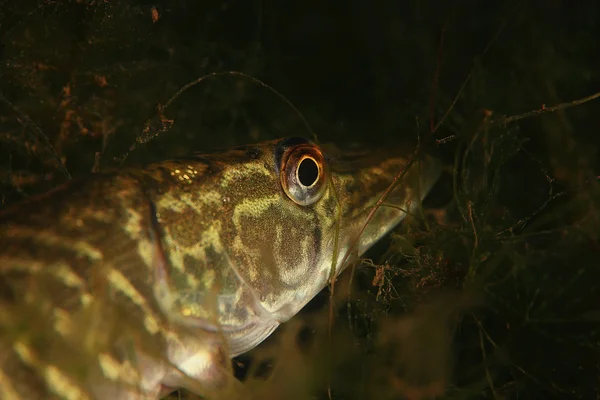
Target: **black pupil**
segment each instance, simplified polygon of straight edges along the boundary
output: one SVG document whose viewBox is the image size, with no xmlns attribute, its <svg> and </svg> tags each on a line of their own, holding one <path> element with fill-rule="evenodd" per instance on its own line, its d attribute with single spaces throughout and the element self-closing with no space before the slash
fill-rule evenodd
<svg viewBox="0 0 600 400">
<path fill-rule="evenodd" d="M 315 183 L 318 178 L 318 174 L 319 172 L 317 164 L 314 160 L 309 158 L 305 158 L 305 159 L 301 161 L 298 167 L 298 178 L 300 183 L 305 186 L 310 186 Z"/>
</svg>

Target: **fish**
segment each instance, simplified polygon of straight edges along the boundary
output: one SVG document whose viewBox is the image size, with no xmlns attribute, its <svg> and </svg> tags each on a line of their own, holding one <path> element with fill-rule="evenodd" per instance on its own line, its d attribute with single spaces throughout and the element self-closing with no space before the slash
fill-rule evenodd
<svg viewBox="0 0 600 400">
<path fill-rule="evenodd" d="M 428 155 L 409 164 L 405 149 L 343 151 L 302 137 L 289 137 L 207 153 L 198 153 L 121 170 L 102 172 L 66 183 L 46 193 L 28 198 L 0 211 L 0 399 L 158 399 L 181 387 L 208 399 L 242 397 L 244 388 L 232 373 L 231 359 L 256 347 L 290 319 L 364 253 L 418 207 L 440 176 L 440 163 Z M 387 189 L 403 169 L 405 173 L 391 192 Z M 379 201 L 388 190 L 384 204 Z"/>
</svg>

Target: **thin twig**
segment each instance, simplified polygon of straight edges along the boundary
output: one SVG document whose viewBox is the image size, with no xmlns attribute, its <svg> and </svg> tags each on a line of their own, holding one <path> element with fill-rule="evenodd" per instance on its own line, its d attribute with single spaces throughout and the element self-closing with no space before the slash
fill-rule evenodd
<svg viewBox="0 0 600 400">
<path fill-rule="evenodd" d="M 527 118 L 541 115 L 565 109 L 586 103 L 596 99 L 600 97 L 600 92 L 598 92 L 589 96 L 569 102 L 561 103 L 553 106 L 547 107 L 544 105 L 539 109 L 512 116 L 499 118 L 493 121 L 494 124 L 504 125 Z"/>
<path fill-rule="evenodd" d="M 215 72 L 204 75 L 184 85 L 164 104 L 158 104 L 156 114 L 146 121 L 143 132 L 122 156 L 116 158 L 122 165 L 130 153 L 137 148 L 140 144 L 144 144 L 154 139 L 159 135 L 169 130 L 175 121 L 167 118 L 164 114 L 165 110 L 181 95 L 186 91 L 208 79 L 223 76 L 235 76 L 245 78 L 273 93 L 288 105 L 300 118 L 315 142 L 319 143 L 318 137 L 312 129 L 306 119 L 294 104 L 281 93 L 261 80 L 239 71 L 223 71 L 221 72 Z M 159 121 L 158 127 L 154 127 L 157 116 Z"/>
<path fill-rule="evenodd" d="M 444 42 L 446 30 L 449 20 L 449 15 L 440 31 L 440 39 L 438 48 L 437 63 L 436 68 L 434 74 L 431 92 L 430 99 L 430 132 L 434 132 L 435 128 L 435 110 L 436 96 L 437 92 L 440 73 L 441 68 Z"/>
<path fill-rule="evenodd" d="M 466 78 L 461 85 L 455 97 L 448 108 L 443 116 L 440 120 L 435 126 L 432 133 L 435 133 L 445 121 L 455 106 L 462 95 L 466 87 L 473 75 L 475 68 L 474 66 L 470 71 Z M 507 21 L 505 20 L 495 33 L 491 40 L 490 40 L 481 54 L 477 58 L 481 60 L 487 53 L 490 49 L 492 45 L 498 38 L 500 34 L 506 25 Z"/>
</svg>

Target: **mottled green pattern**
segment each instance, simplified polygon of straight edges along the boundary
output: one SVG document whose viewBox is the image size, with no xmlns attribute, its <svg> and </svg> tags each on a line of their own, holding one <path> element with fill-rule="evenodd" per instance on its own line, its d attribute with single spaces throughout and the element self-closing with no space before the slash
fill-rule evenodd
<svg viewBox="0 0 600 400">
<path fill-rule="evenodd" d="M 126 399 L 136 392 L 151 398 L 158 396 L 161 384 L 207 394 L 228 390 L 233 383 L 226 357 L 246 352 L 264 340 L 278 325 L 290 319 L 327 284 L 334 264 L 337 273 L 364 251 L 405 217 L 403 209 L 415 207 L 437 178 L 438 168 L 433 160 L 414 165 L 387 201 L 396 207 L 380 207 L 359 240 L 368 212 L 406 162 L 399 151 L 385 158 L 379 152 L 366 161 L 335 159 L 319 167 L 324 179 L 320 198 L 311 205 L 298 205 L 286 195 L 280 178 L 288 167 L 277 163 L 290 152 L 301 151 L 278 140 L 224 152 L 156 163 L 144 168 L 96 176 L 86 181 L 74 182 L 1 213 L 0 218 L 1 338 L 0 379 L 6 397 L 42 398 L 51 393 L 61 398 L 81 398 L 85 395 Z M 318 148 L 305 142 L 304 146 L 319 152 Z M 133 385 L 128 393 L 122 385 Z"/>
</svg>

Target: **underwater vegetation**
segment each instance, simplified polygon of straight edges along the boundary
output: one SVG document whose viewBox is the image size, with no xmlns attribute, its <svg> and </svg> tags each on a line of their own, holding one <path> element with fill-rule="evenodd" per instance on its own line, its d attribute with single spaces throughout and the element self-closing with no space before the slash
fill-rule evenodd
<svg viewBox="0 0 600 400">
<path fill-rule="evenodd" d="M 600 397 L 600 248 L 599 125 L 600 61 L 597 57 L 600 5 L 555 0 L 491 2 L 384 1 L 368 5 L 364 2 L 176 1 L 23 1 L 0 1 L 0 207 L 6 207 L 72 179 L 170 157 L 286 136 L 316 136 L 320 142 L 364 150 L 400 145 L 436 156 L 443 164 L 443 174 L 420 208 L 357 263 L 261 345 L 233 360 L 234 374 L 243 381 L 249 397 L 264 399 L 481 399 L 594 399 Z M 169 398 L 197 398 L 183 390 Z"/>
</svg>

